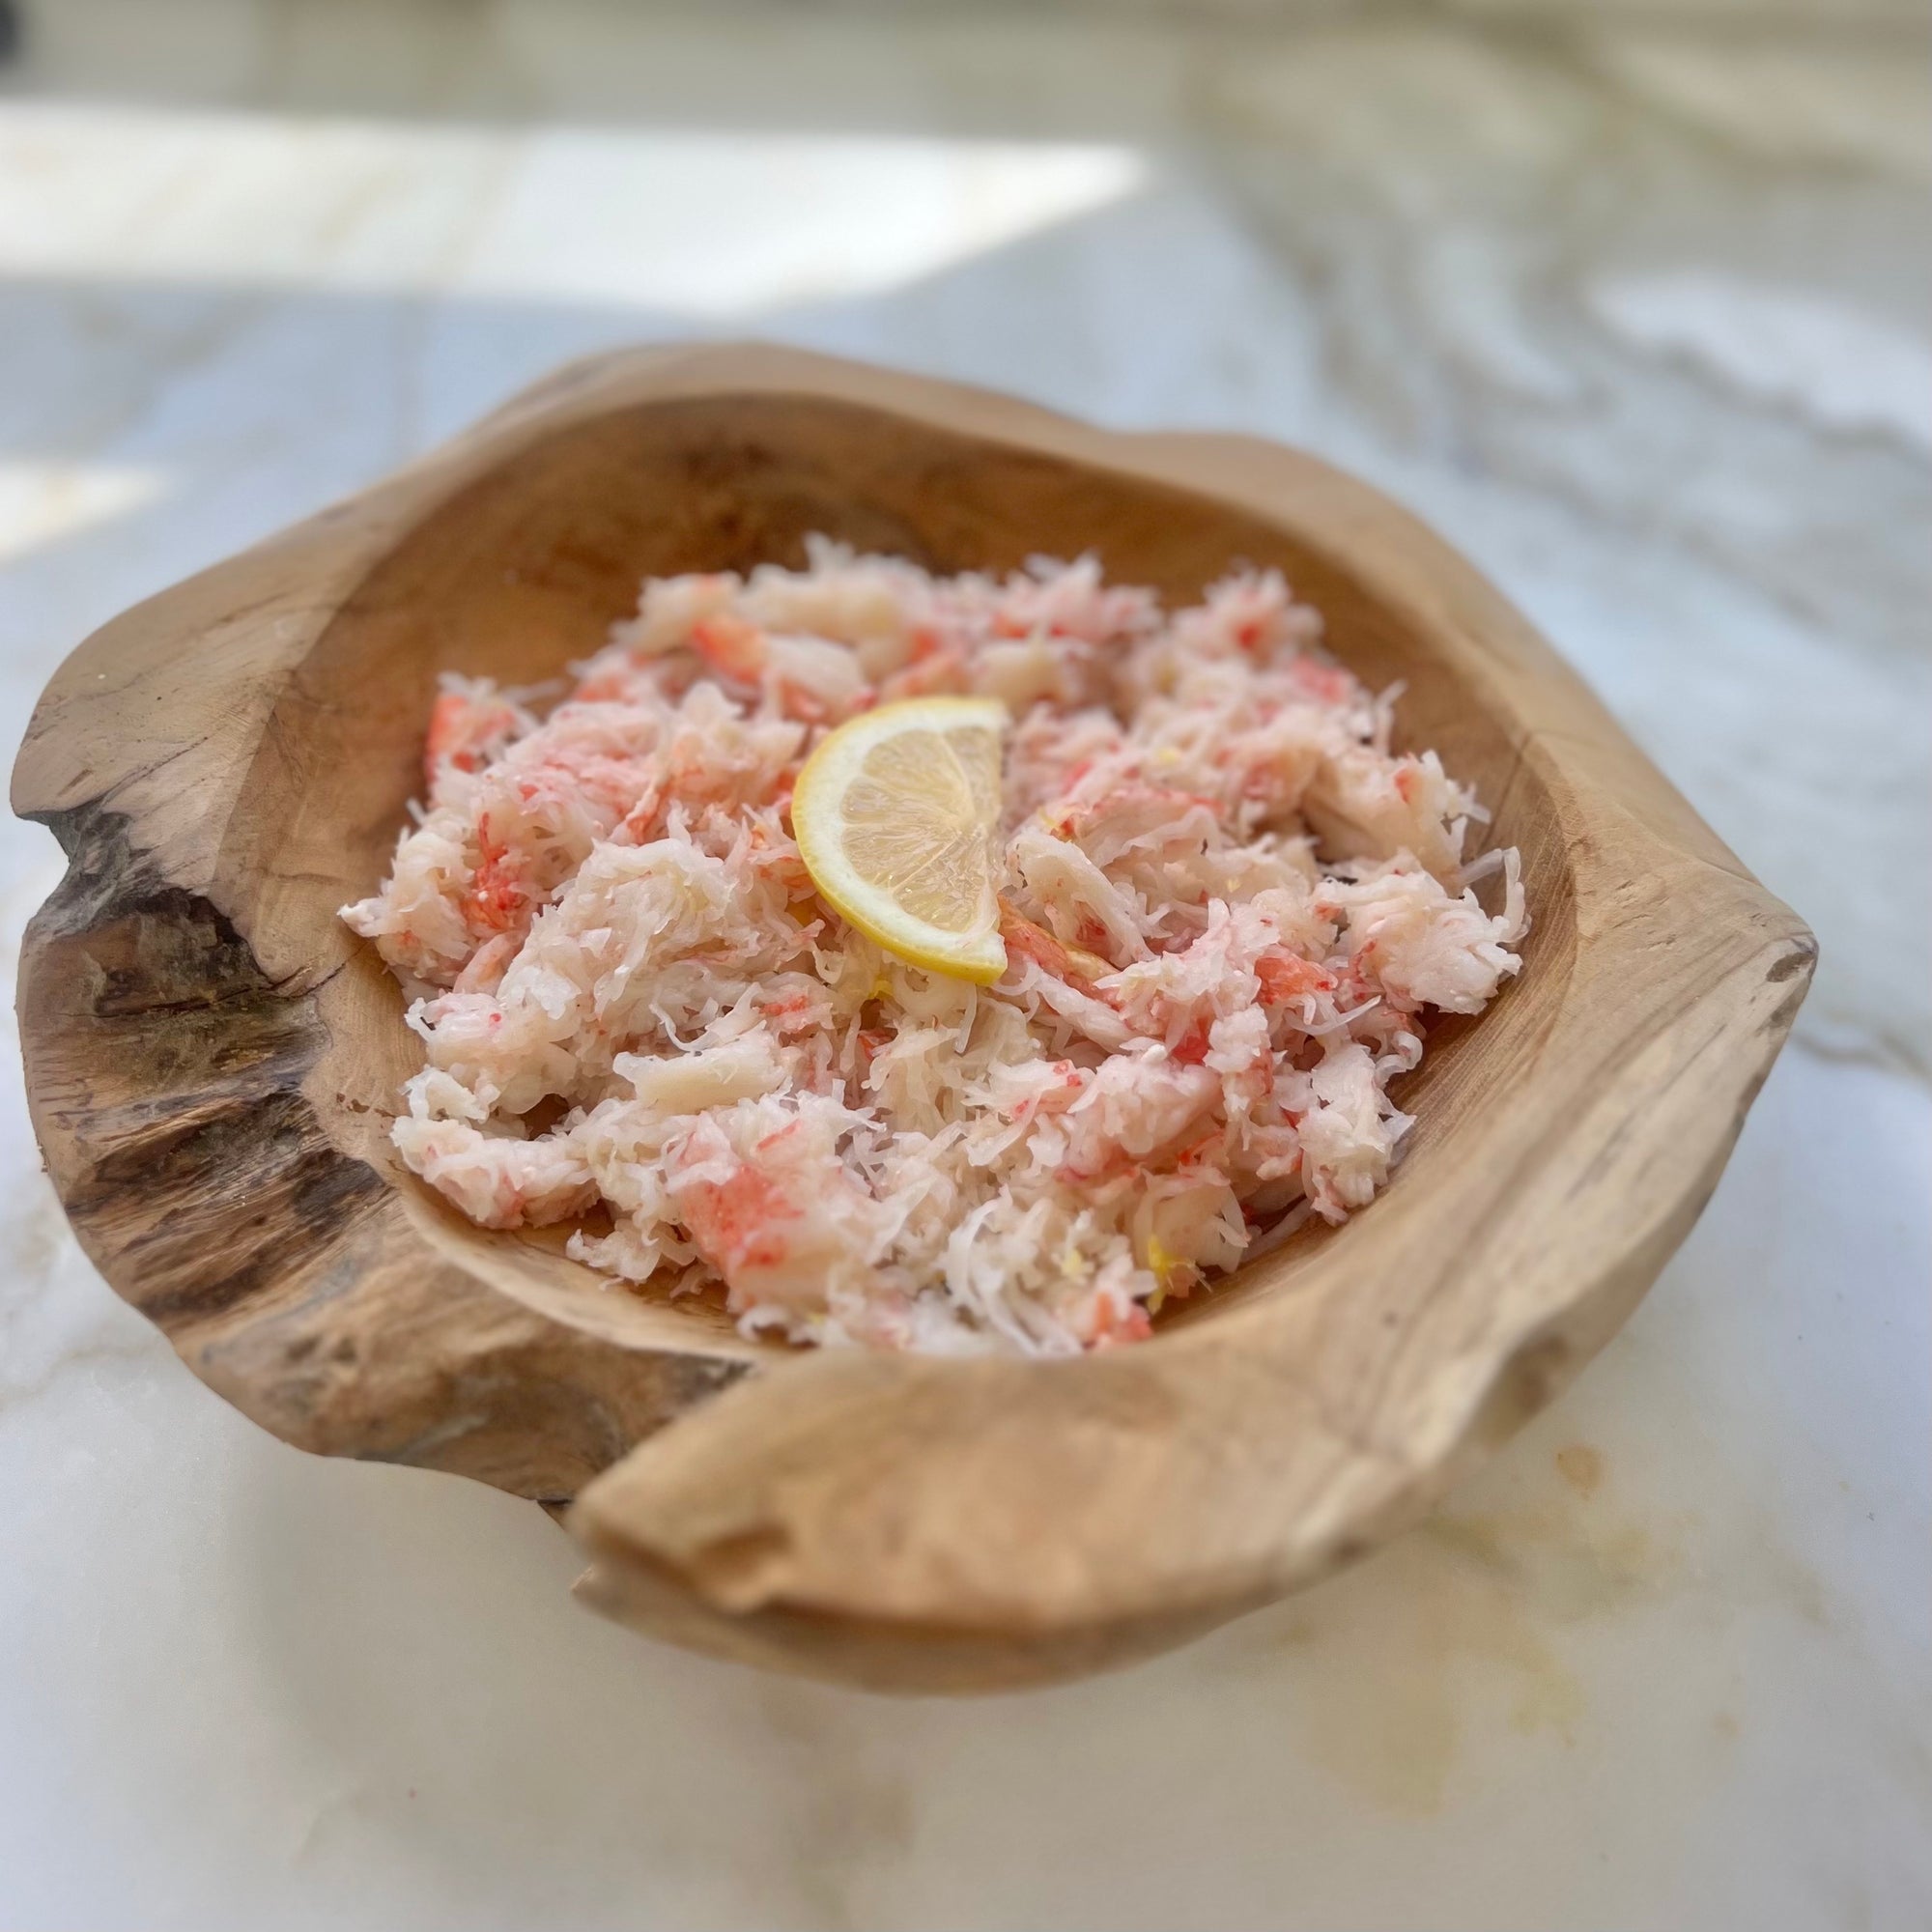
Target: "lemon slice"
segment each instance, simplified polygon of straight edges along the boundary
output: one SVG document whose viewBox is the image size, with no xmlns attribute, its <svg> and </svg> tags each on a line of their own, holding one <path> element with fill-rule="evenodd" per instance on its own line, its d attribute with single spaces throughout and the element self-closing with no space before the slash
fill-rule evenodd
<svg viewBox="0 0 1932 1932">
<path fill-rule="evenodd" d="M 854 718 L 831 732 L 810 754 L 795 785 L 791 814 L 801 856 L 821 895 L 841 916 L 901 959 L 941 973 L 984 983 L 999 979 L 1007 964 L 994 874 L 994 836 L 1001 810 L 1002 739 L 1008 713 L 996 698 L 936 696 L 887 704 Z"/>
</svg>

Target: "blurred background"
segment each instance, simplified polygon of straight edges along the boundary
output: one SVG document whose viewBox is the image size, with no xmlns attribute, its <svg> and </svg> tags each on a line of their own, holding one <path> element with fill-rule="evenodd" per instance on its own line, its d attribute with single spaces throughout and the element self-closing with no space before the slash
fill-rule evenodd
<svg viewBox="0 0 1932 1932">
<path fill-rule="evenodd" d="M 570 355 L 642 339 L 763 335 L 1008 389 L 1111 425 L 1230 428 L 1305 444 L 1401 497 L 1501 582 L 1751 867 L 1819 929 L 1821 977 L 1716 1205 L 1630 1331 L 1444 1520 L 1339 1583 L 1130 1677 L 1008 1705 L 891 1707 L 703 1665 L 595 1627 L 563 1601 L 570 1555 L 533 1510 L 406 1472 L 312 1465 L 218 1408 L 94 1278 L 50 1203 L 9 1074 L 0 1315 L 0 1925 L 1921 1925 L 1932 1885 L 1926 1179 L 1932 1156 L 1931 793 L 1932 71 L 1920 0 L 0 0 L 0 734 L 10 751 L 59 658 L 119 609 L 384 473 Z M 0 835 L 6 945 L 60 873 L 48 836 L 10 821 Z"/>
</svg>

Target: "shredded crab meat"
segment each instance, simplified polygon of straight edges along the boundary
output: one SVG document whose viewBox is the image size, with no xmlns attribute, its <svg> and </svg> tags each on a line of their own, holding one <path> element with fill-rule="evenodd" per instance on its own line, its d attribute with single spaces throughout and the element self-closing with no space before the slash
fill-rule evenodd
<svg viewBox="0 0 1932 1932">
<path fill-rule="evenodd" d="M 427 1056 L 393 1132 L 404 1161 L 471 1218 L 494 1229 L 576 1220 L 570 1252 L 627 1283 L 721 1291 L 748 1333 L 930 1350 L 1060 1354 L 1144 1339 L 1155 1312 L 1314 1216 L 1338 1223 L 1385 1184 L 1411 1124 L 1387 1090 L 1419 1063 L 1432 1013 L 1476 1014 L 1517 970 L 1527 916 L 1516 851 L 1464 852 L 1487 813 L 1432 753 L 1392 749 L 1395 692 L 1372 693 L 1321 650 L 1321 621 L 1272 571 L 1239 571 L 1172 616 L 1148 590 L 1106 584 L 1094 560 L 949 578 L 814 539 L 807 567 L 656 580 L 563 698 L 541 716 L 530 696 L 450 675 L 433 708 L 425 759 L 426 797 L 379 894 L 343 911 L 403 980 Z M 981 987 L 905 964 L 843 923 L 815 896 L 787 817 L 793 781 L 823 731 L 870 705 L 935 692 L 995 695 L 1009 707 L 1000 899 L 1009 968 Z"/>
</svg>

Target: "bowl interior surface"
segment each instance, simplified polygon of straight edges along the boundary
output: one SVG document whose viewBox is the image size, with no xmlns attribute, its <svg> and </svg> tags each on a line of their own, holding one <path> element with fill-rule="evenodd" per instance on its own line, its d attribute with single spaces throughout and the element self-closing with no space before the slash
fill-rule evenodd
<svg viewBox="0 0 1932 1932">
<path fill-rule="evenodd" d="M 339 906 L 377 888 L 421 780 L 421 748 L 439 673 L 450 669 L 516 685 L 541 684 L 601 647 L 611 622 L 632 613 L 642 577 L 804 561 L 804 538 L 815 531 L 940 571 L 1017 568 L 1031 555 L 1096 554 L 1111 579 L 1154 586 L 1171 604 L 1190 600 L 1236 562 L 1276 567 L 1326 618 L 1328 647 L 1375 689 L 1402 681 L 1398 740 L 1435 749 L 1492 811 L 1492 840 L 1520 846 L 1532 917 L 1521 976 L 1478 1021 L 1443 1020 L 1433 1030 L 1424 1065 L 1395 1095 L 1418 1120 L 1394 1191 L 1422 1194 L 1435 1150 L 1528 1069 L 1575 952 L 1573 886 L 1544 778 L 1519 754 L 1505 719 L 1371 585 L 1288 528 L 1230 504 L 1134 473 L 1041 454 L 839 399 L 773 394 L 656 401 L 570 423 L 502 462 L 412 527 L 343 603 L 282 696 L 261 756 L 275 759 L 275 811 L 242 820 L 274 861 L 246 868 L 275 899 L 273 923 L 286 958 L 263 960 L 271 973 L 343 962 L 331 999 L 331 1043 L 309 1089 L 327 1125 L 393 1180 L 424 1234 L 442 1251 L 546 1314 L 624 1341 L 720 1348 L 736 1341 L 721 1306 L 609 1293 L 604 1278 L 563 1257 L 560 1234 L 486 1235 L 448 1210 L 401 1167 L 382 1131 L 421 1054 L 393 979 L 336 921 Z M 1324 1291 L 1319 1260 L 1350 1233 L 1315 1227 L 1162 1321 L 1163 1333 L 1193 1326 L 1261 1294 Z"/>
</svg>

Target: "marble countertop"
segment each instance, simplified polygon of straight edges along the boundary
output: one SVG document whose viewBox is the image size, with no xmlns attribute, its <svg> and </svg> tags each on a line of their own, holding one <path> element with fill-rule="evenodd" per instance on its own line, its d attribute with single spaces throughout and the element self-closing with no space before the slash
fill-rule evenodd
<svg viewBox="0 0 1932 1932">
<path fill-rule="evenodd" d="M 0 1093 L 0 1926 L 18 1928 L 1026 1927 L 1918 1928 L 1932 1898 L 1932 1378 L 1927 820 L 1932 413 L 1926 62 L 1909 26 L 1759 28 L 1737 7 L 1686 22 L 1294 24 L 1109 7 L 1091 16 L 761 11 L 675 15 L 584 0 L 391 9 L 218 0 L 148 8 L 26 8 L 26 54 L 0 84 L 0 721 L 11 744 L 58 659 L 125 605 L 382 473 L 566 356 L 616 342 L 752 332 L 986 383 L 1116 424 L 1237 428 L 1309 444 L 1412 503 L 1518 598 L 1743 857 L 1819 930 L 1819 984 L 1698 1229 L 1601 1361 L 1432 1523 L 1340 1579 L 1127 1675 L 1013 1700 L 898 1704 L 757 1676 L 642 1643 L 573 1607 L 571 1547 L 527 1504 L 420 1472 L 306 1460 L 205 1393 L 79 1257 L 37 1165 L 10 1038 Z M 0 826 L 0 910 L 8 949 L 61 869 L 44 832 Z"/>
</svg>

